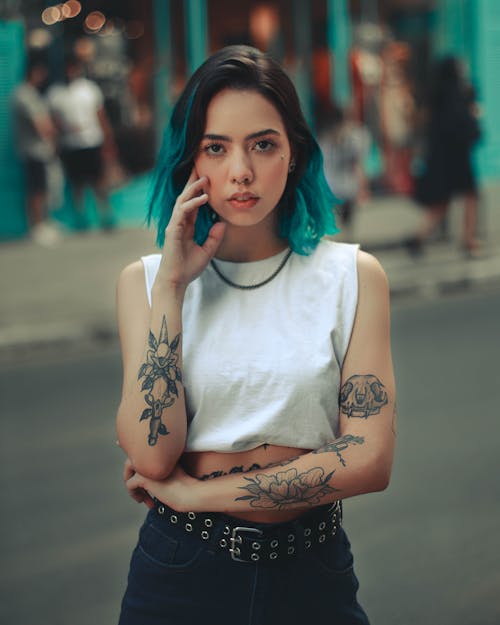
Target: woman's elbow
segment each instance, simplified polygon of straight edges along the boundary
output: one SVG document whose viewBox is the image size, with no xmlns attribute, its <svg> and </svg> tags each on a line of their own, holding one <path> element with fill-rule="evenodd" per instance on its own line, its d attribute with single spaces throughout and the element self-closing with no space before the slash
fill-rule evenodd
<svg viewBox="0 0 500 625">
<path fill-rule="evenodd" d="M 167 479 L 175 467 L 178 462 L 164 462 L 158 463 L 147 461 L 135 460 L 131 458 L 132 465 L 137 473 L 153 481 L 162 481 Z"/>
<path fill-rule="evenodd" d="M 392 455 L 385 452 L 378 455 L 371 466 L 372 484 L 372 492 L 378 492 L 386 490 L 388 488 L 390 481 L 392 469 Z"/>
</svg>

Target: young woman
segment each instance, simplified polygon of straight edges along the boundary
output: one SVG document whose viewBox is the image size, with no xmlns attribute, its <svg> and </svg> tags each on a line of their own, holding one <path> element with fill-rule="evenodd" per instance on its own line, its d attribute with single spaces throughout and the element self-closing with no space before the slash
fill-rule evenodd
<svg viewBox="0 0 500 625">
<path fill-rule="evenodd" d="M 335 232 L 331 195 L 323 175 L 321 153 L 304 120 L 294 87 L 282 69 L 265 54 L 245 46 L 232 46 L 216 53 L 193 74 L 173 112 L 158 165 L 151 210 L 157 217 L 162 254 L 148 256 L 124 269 L 118 283 L 118 313 L 124 365 L 123 393 L 117 419 L 119 443 L 127 455 L 124 476 L 130 495 L 150 508 L 131 561 L 128 585 L 122 604 L 121 625 L 172 624 L 365 624 L 369 621 L 355 598 L 358 586 L 348 540 L 341 524 L 341 499 L 383 489 L 388 485 L 394 446 L 394 383 L 390 349 L 388 289 L 385 275 L 377 261 L 354 246 L 323 239 L 324 234 Z"/>
</svg>

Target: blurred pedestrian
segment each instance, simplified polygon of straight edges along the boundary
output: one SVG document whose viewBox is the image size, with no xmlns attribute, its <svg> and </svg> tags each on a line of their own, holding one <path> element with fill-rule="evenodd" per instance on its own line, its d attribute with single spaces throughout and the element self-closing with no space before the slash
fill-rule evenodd
<svg viewBox="0 0 500 625">
<path fill-rule="evenodd" d="M 403 194 L 411 194 L 413 183 L 411 174 L 412 146 L 414 135 L 415 101 L 413 97 L 411 85 L 407 75 L 407 68 L 410 54 L 409 45 L 394 41 L 387 44 L 383 54 L 384 68 L 379 97 L 380 123 L 384 163 L 384 176 L 385 188 L 391 192 Z"/>
<path fill-rule="evenodd" d="M 43 245 L 51 246 L 59 240 L 61 234 L 54 224 L 49 221 L 49 209 L 50 171 L 52 166 L 56 166 L 55 133 L 47 104 L 42 91 L 46 84 L 48 76 L 48 70 L 44 60 L 35 56 L 29 56 L 27 63 L 25 80 L 14 91 L 11 101 L 15 141 L 17 150 L 22 160 L 26 185 L 27 220 L 30 234 L 34 241 Z"/>
<path fill-rule="evenodd" d="M 83 64 L 74 56 L 69 56 L 65 63 L 66 83 L 55 85 L 48 90 L 48 99 L 51 111 L 58 133 L 58 144 L 66 175 L 70 184 L 77 213 L 77 227 L 84 230 L 87 226 L 83 204 L 85 187 L 90 187 L 95 195 L 102 228 L 108 231 L 114 227 L 114 220 L 109 202 L 106 175 L 106 164 L 115 162 L 117 158 L 113 134 L 105 112 L 103 95 L 97 84 L 83 76 Z"/>
<path fill-rule="evenodd" d="M 364 168 L 364 162 L 370 146 L 370 135 L 366 127 L 361 123 L 356 121 L 349 109 L 343 109 L 335 105 L 329 105 L 319 116 L 318 133 L 324 161 L 324 169 L 327 181 L 335 197 L 341 201 L 338 210 L 346 239 L 352 238 L 353 219 L 356 207 L 359 202 L 366 200 L 369 194 L 368 183 Z"/>
<path fill-rule="evenodd" d="M 394 441 L 394 384 L 390 347 L 388 283 L 379 263 L 356 246 L 322 238 L 336 231 L 332 208 L 333 198 L 323 174 L 321 152 L 304 119 L 296 91 L 284 70 L 267 55 L 249 46 L 230 46 L 215 53 L 191 77 L 174 109 L 157 168 L 150 214 L 158 218 L 158 241 L 164 250 L 127 266 L 119 278 L 117 296 L 124 374 L 117 424 L 119 444 L 128 456 L 123 474 L 131 497 L 150 506 L 133 555 L 119 625 L 146 625 L 156 623 L 238 625 L 368 624 L 368 620 L 356 598 L 358 586 L 350 545 L 342 525 L 341 499 L 386 488 L 391 470 Z"/>
<path fill-rule="evenodd" d="M 416 178 L 415 185 L 415 199 L 427 210 L 422 223 L 416 234 L 405 241 L 408 251 L 415 255 L 421 253 L 425 242 L 448 215 L 451 200 L 457 196 L 462 196 L 464 203 L 464 214 L 462 246 L 467 255 L 473 257 L 480 254 L 481 247 L 477 237 L 478 187 L 472 163 L 472 151 L 480 136 L 480 127 L 472 88 L 464 79 L 462 67 L 456 58 L 449 56 L 436 62 L 433 74 L 430 96 L 426 135 L 422 160 L 422 170 Z"/>
</svg>

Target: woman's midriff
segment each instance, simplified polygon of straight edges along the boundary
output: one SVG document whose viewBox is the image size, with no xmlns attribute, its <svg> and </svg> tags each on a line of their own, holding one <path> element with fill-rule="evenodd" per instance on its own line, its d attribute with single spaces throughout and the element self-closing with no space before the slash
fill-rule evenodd
<svg viewBox="0 0 500 625">
<path fill-rule="evenodd" d="M 294 458 L 310 451 L 305 449 L 270 445 L 263 445 L 254 449 L 243 452 L 231 453 L 209 452 L 187 452 L 183 454 L 182 463 L 186 471 L 191 475 L 199 479 L 208 480 L 231 474 L 244 474 L 249 471 L 260 470 L 264 473 L 269 465 Z M 270 510 L 266 509 L 238 513 L 237 517 L 250 521 L 270 523 L 285 522 L 299 516 L 304 510 Z"/>
</svg>

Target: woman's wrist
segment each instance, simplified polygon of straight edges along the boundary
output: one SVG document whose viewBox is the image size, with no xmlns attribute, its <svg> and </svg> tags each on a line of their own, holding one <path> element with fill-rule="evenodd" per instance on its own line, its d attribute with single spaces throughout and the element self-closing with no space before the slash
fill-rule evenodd
<svg viewBox="0 0 500 625">
<path fill-rule="evenodd" d="M 185 293 L 187 288 L 187 284 L 171 282 L 160 282 L 157 280 L 153 286 L 151 291 L 152 301 L 159 299 L 166 299 L 169 301 L 178 303 L 182 305 L 184 300 Z"/>
</svg>

